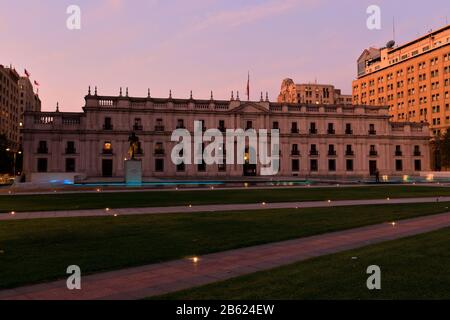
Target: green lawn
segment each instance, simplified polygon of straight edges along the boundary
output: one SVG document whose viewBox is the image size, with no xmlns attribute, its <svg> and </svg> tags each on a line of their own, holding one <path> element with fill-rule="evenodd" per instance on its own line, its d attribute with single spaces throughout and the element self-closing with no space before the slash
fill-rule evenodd
<svg viewBox="0 0 450 320">
<path fill-rule="evenodd" d="M 283 202 L 322 200 L 365 199 L 373 199 L 411 197 L 450 196 L 450 188 L 446 187 L 412 186 L 368 186 L 364 187 L 355 187 L 347 188 L 343 187 L 327 188 L 298 188 L 278 189 L 218 190 L 186 191 L 171 191 L 100 193 L 59 194 L 24 196 L 17 195 L 0 197 L 0 212 L 6 213 L 12 211 L 70 210 L 83 209 L 142 207 L 185 205 L 236 203 Z"/>
<path fill-rule="evenodd" d="M 165 261 L 215 252 L 296 238 L 367 225 L 444 212 L 448 211 L 449 203 L 428 203 L 430 204 L 368 206 L 328 208 L 271 210 L 236 212 L 156 215 L 52 219 L 40 219 L 17 221 L 5 221 L 0 223 L 0 289 L 60 278 L 64 278 L 67 266 L 76 264 L 81 267 L 83 274 Z"/>
<path fill-rule="evenodd" d="M 435 232 L 388 242 L 341 253 L 326 256 L 267 271 L 260 272 L 205 286 L 159 297 L 156 299 L 183 299 L 192 300 L 215 299 L 253 299 L 257 300 L 280 299 L 353 299 L 450 299 L 450 228 Z M 366 270 L 369 265 L 378 265 L 381 269 L 381 290 L 368 290 L 366 286 L 367 277 Z M 351 257 L 357 257 L 356 261 Z"/>
</svg>

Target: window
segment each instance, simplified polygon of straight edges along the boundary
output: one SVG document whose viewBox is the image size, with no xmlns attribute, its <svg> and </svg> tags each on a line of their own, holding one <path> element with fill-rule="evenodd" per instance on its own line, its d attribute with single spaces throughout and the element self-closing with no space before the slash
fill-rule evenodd
<svg viewBox="0 0 450 320">
<path fill-rule="evenodd" d="M 333 123 L 328 123 L 328 128 L 327 133 L 330 134 L 335 134 L 334 125 Z"/>
<path fill-rule="evenodd" d="M 225 132 L 226 131 L 225 126 L 225 121 L 223 120 L 219 120 L 219 129 L 221 132 Z"/>
<path fill-rule="evenodd" d="M 175 128 L 180 129 L 185 129 L 184 122 L 184 120 L 182 119 L 178 119 L 177 122 L 177 127 Z"/>
<path fill-rule="evenodd" d="M 291 155 L 296 156 L 300 155 L 299 149 L 298 148 L 298 144 L 293 144 L 292 146 L 292 150 Z"/>
<path fill-rule="evenodd" d="M 328 155 L 331 156 L 335 156 L 336 154 L 335 146 L 332 144 L 330 144 L 328 150 Z"/>
<path fill-rule="evenodd" d="M 45 158 L 39 158 L 37 161 L 37 171 L 41 173 L 47 172 L 48 160 Z"/>
<path fill-rule="evenodd" d="M 334 159 L 329 159 L 328 162 L 328 170 L 333 172 L 336 171 L 336 160 Z"/>
<path fill-rule="evenodd" d="M 376 146 L 374 145 L 370 145 L 370 150 L 369 155 L 372 156 L 377 156 Z"/>
<path fill-rule="evenodd" d="M 298 172 L 300 168 L 299 161 L 298 159 L 293 159 L 292 162 L 292 171 L 297 172 Z"/>
<path fill-rule="evenodd" d="M 318 170 L 318 163 L 317 159 L 314 159 L 310 160 L 310 170 L 313 172 L 317 172 Z"/>
<path fill-rule="evenodd" d="M 75 163 L 75 159 L 73 158 L 67 158 L 66 161 L 65 165 L 66 171 L 66 172 L 71 173 L 76 171 Z"/>
<path fill-rule="evenodd" d="M 291 131 L 291 133 L 299 133 L 299 131 L 298 127 L 297 122 L 292 122 Z"/>
<path fill-rule="evenodd" d="M 352 149 L 352 145 L 346 145 L 346 156 L 353 156 L 354 154 L 353 150 Z"/>
<path fill-rule="evenodd" d="M 414 156 L 421 156 L 420 146 L 416 145 L 414 147 Z"/>
<path fill-rule="evenodd" d="M 346 170 L 348 171 L 352 171 L 354 170 L 353 161 L 352 159 L 347 159 L 346 162 Z"/>
<path fill-rule="evenodd" d="M 280 122 L 277 121 L 273 122 L 273 124 L 272 129 L 276 130 L 279 129 L 279 123 Z"/>
<path fill-rule="evenodd" d="M 165 130 L 165 128 L 163 124 L 163 120 L 161 119 L 156 119 L 155 130 L 155 131 L 160 132 L 166 131 Z"/>
<path fill-rule="evenodd" d="M 313 122 L 311 123 L 310 124 L 310 134 L 317 134 L 317 131 L 316 124 L 317 123 Z"/>
<path fill-rule="evenodd" d="M 206 164 L 203 160 L 202 163 L 197 165 L 197 168 L 199 172 L 205 172 L 206 170 Z"/>
<path fill-rule="evenodd" d="M 414 165 L 415 171 L 420 171 L 422 170 L 421 161 L 422 160 L 414 160 Z"/>
<path fill-rule="evenodd" d="M 401 146 L 400 145 L 396 145 L 395 154 L 395 156 L 402 156 Z"/>
<path fill-rule="evenodd" d="M 395 163 L 396 171 L 402 171 L 403 169 L 403 161 L 401 160 L 395 160 Z"/>
<path fill-rule="evenodd" d="M 311 147 L 310 151 L 310 155 L 314 156 L 318 155 L 318 152 L 316 144 L 312 144 Z"/>
<path fill-rule="evenodd" d="M 164 147 L 163 144 L 164 143 L 158 142 L 155 145 L 155 155 L 164 155 L 165 153 Z"/>
<path fill-rule="evenodd" d="M 246 124 L 246 130 L 251 129 L 253 128 L 253 124 L 252 121 L 247 121 Z"/>
<path fill-rule="evenodd" d="M 376 133 L 375 126 L 374 124 L 370 124 L 369 127 L 369 134 L 371 135 L 375 135 Z"/>
<path fill-rule="evenodd" d="M 345 134 L 353 134 L 353 132 L 352 127 L 350 123 L 347 123 L 346 126 Z"/>
<path fill-rule="evenodd" d="M 113 153 L 112 144 L 110 141 L 105 141 L 103 147 L 103 154 L 111 154 Z"/>
<path fill-rule="evenodd" d="M 66 154 L 74 154 L 76 153 L 75 144 L 73 141 L 68 141 L 66 147 Z"/>
<path fill-rule="evenodd" d="M 104 118 L 104 122 L 103 129 L 106 130 L 112 130 L 113 128 L 112 121 L 110 117 L 106 117 Z"/>
<path fill-rule="evenodd" d="M 140 118 L 135 118 L 134 123 L 133 130 L 138 131 L 142 131 L 143 129 L 142 122 Z"/>
<path fill-rule="evenodd" d="M 164 159 L 160 159 L 162 158 L 158 159 L 155 159 L 155 171 L 158 172 L 163 172 L 164 170 Z"/>
<path fill-rule="evenodd" d="M 38 150 L 37 154 L 38 153 L 42 154 L 46 154 L 48 153 L 47 142 L 45 141 L 39 141 Z"/>
</svg>

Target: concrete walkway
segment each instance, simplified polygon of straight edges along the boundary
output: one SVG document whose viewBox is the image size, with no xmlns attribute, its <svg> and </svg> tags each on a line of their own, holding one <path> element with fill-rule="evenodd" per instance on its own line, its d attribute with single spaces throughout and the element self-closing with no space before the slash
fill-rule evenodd
<svg viewBox="0 0 450 320">
<path fill-rule="evenodd" d="M 450 226 L 450 213 L 399 221 L 395 224 L 388 223 L 293 240 L 240 249 L 207 255 L 193 259 L 178 260 L 170 262 L 145 266 L 82 277 L 82 290 L 76 291 L 68 291 L 65 281 L 59 281 L 46 284 L 24 287 L 0 292 L 0 299 L 5 300 L 75 300 L 108 299 L 140 299 L 181 290 L 264 270 L 320 256 L 391 240 L 428 232 Z"/>
<path fill-rule="evenodd" d="M 31 212 L 15 212 L 7 214 L 0 214 L 0 221 L 52 218 L 85 217 L 120 215 L 166 214 L 173 213 L 187 213 L 210 212 L 236 211 L 251 210 L 282 209 L 312 208 L 329 207 L 351 206 L 370 205 L 403 204 L 442 202 L 450 202 L 450 197 L 433 197 L 411 198 L 387 199 L 361 200 L 317 201 L 293 202 L 271 203 L 243 204 L 229 204 L 209 205 L 187 206 L 163 207 L 135 208 L 109 209 L 78 210 L 68 211 L 53 211 Z"/>
</svg>

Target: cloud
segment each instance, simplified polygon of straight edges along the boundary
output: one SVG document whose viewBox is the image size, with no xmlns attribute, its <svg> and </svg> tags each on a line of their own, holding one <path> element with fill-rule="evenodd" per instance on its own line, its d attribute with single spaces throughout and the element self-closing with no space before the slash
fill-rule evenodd
<svg viewBox="0 0 450 320">
<path fill-rule="evenodd" d="M 282 14 L 289 11 L 295 7 L 302 4 L 311 3 L 309 0 L 286 0 L 282 1 L 278 0 L 273 0 L 259 5 L 246 6 L 240 9 L 221 11 L 212 14 L 192 28 L 193 31 L 198 31 L 206 29 L 214 25 L 219 25 L 227 27 L 238 27 L 244 24 L 253 23 L 266 18 Z"/>
</svg>

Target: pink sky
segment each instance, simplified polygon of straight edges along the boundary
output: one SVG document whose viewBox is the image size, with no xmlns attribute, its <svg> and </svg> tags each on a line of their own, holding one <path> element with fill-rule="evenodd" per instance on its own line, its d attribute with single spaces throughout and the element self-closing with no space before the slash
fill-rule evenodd
<svg viewBox="0 0 450 320">
<path fill-rule="evenodd" d="M 282 79 L 289 77 L 298 82 L 312 82 L 331 83 L 349 94 L 356 71 L 356 59 L 364 48 L 372 45 L 381 46 L 392 38 L 392 16 L 396 17 L 397 42 L 405 42 L 425 33 L 430 29 L 444 26 L 449 11 L 448 0 L 410 1 L 320 0 L 249 0 L 245 1 L 207 0 L 135 0 L 131 1 L 117 0 L 46 0 L 40 1 L 18 0 L 0 0 L 0 64 L 7 65 L 12 64 L 20 73 L 25 67 L 32 75 L 32 79 L 41 83 L 40 93 L 44 110 L 54 110 L 58 100 L 62 111 L 81 111 L 88 85 L 98 86 L 99 94 L 118 95 L 120 87 L 129 87 L 130 96 L 146 96 L 149 87 L 153 96 L 167 97 L 171 89 L 175 97 L 186 98 L 192 89 L 196 98 L 209 98 L 212 89 L 216 99 L 229 99 L 231 90 L 245 92 L 247 72 L 251 72 L 251 99 L 259 99 L 261 91 L 268 91 L 271 99 L 276 100 Z M 372 32 L 366 28 L 366 8 L 372 4 L 380 5 L 382 12 L 382 30 Z M 82 11 L 82 30 L 72 32 L 66 28 L 66 8 L 72 4 L 79 5 Z"/>
</svg>

